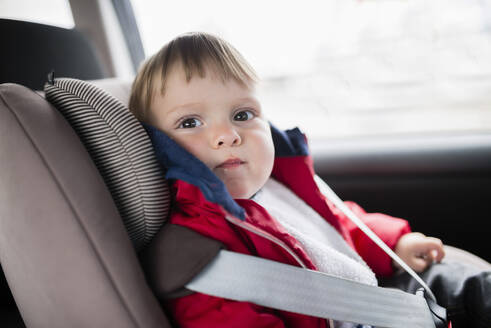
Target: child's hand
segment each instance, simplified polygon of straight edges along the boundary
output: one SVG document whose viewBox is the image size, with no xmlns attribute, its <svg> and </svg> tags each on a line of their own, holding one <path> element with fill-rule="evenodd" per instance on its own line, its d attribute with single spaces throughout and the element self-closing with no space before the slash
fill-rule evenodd
<svg viewBox="0 0 491 328">
<path fill-rule="evenodd" d="M 415 272 L 421 272 L 434 262 L 440 262 L 444 256 L 443 243 L 439 238 L 427 237 L 421 233 L 414 232 L 403 235 L 399 240 L 395 248 L 395 253 L 411 267 Z M 393 262 L 395 266 L 400 267 L 394 262 Z"/>
</svg>

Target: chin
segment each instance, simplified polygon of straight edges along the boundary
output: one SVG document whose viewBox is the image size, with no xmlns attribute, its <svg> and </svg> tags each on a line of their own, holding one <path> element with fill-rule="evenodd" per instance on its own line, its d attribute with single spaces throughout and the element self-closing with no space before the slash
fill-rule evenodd
<svg viewBox="0 0 491 328">
<path fill-rule="evenodd" d="M 251 190 L 254 188 L 248 188 L 248 186 L 244 186 L 243 184 L 239 186 L 227 186 L 227 188 L 232 198 L 237 199 L 248 199 L 254 195 L 257 190 L 255 191 Z"/>
<path fill-rule="evenodd" d="M 248 199 L 254 195 L 254 193 L 230 193 L 233 199 Z"/>
</svg>

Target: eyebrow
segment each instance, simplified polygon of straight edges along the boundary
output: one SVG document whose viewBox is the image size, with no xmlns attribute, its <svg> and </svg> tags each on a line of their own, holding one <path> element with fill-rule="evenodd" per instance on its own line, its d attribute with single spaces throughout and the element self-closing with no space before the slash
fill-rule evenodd
<svg viewBox="0 0 491 328">
<path fill-rule="evenodd" d="M 192 103 L 188 103 L 180 105 L 178 105 L 170 109 L 167 114 L 168 115 L 181 109 L 185 109 L 190 107 L 194 107 L 198 105 L 199 105 L 203 104 L 199 102 L 194 102 Z"/>
<path fill-rule="evenodd" d="M 258 99 L 254 97 L 245 97 L 241 98 L 237 99 L 238 100 L 233 103 L 236 103 L 251 102 L 255 104 L 260 105 L 260 103 Z"/>
</svg>

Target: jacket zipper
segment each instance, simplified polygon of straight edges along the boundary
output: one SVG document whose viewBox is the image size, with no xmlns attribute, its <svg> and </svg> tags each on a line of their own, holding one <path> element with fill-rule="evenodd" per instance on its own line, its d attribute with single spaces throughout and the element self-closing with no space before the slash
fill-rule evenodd
<svg viewBox="0 0 491 328">
<path fill-rule="evenodd" d="M 229 215 L 225 215 L 225 219 L 229 222 L 244 229 L 249 231 L 266 239 L 274 243 L 283 249 L 291 255 L 297 262 L 302 268 L 308 268 L 303 262 L 284 242 L 272 235 L 256 227 L 251 224 Z"/>
</svg>

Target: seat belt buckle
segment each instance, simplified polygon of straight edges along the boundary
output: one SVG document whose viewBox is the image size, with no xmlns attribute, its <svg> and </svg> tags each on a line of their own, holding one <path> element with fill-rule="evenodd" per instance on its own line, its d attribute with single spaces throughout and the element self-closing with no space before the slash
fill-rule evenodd
<svg viewBox="0 0 491 328">
<path fill-rule="evenodd" d="M 446 308 L 440 306 L 434 301 L 429 297 L 424 288 L 420 288 L 416 291 L 416 295 L 419 296 L 424 297 L 430 310 L 436 328 L 452 328 L 452 325 L 450 321 L 448 321 Z"/>
</svg>

